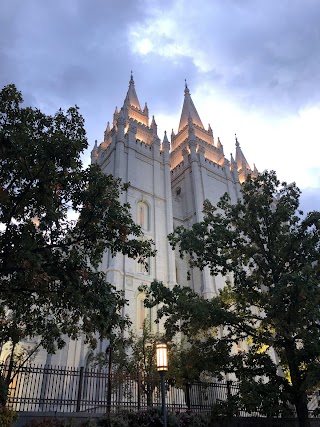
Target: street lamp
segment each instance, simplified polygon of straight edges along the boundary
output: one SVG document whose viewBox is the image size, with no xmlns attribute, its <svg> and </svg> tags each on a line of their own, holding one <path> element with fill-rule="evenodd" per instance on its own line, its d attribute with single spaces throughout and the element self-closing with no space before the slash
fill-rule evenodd
<svg viewBox="0 0 320 427">
<path fill-rule="evenodd" d="M 164 427 L 167 427 L 167 416 L 165 398 L 165 375 L 168 370 L 168 362 L 167 345 L 164 343 L 158 343 L 156 346 L 157 369 L 160 375 L 161 385 L 162 408 L 163 422 Z"/>
</svg>

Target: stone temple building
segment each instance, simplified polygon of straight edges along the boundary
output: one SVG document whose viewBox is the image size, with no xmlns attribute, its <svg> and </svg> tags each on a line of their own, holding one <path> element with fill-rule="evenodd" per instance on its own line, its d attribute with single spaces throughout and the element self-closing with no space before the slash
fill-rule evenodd
<svg viewBox="0 0 320 427">
<path fill-rule="evenodd" d="M 170 142 L 166 133 L 161 141 L 157 131 L 157 125 L 153 115 L 150 119 L 147 104 L 141 109 L 132 74 L 128 90 L 121 108 L 114 111 L 112 122 L 107 124 L 103 140 L 100 144 L 96 142 L 91 154 L 92 163 L 97 163 L 105 173 L 130 183 L 130 187 L 122 196 L 122 203 L 130 203 L 133 219 L 141 225 L 146 238 L 154 240 L 157 255 L 148 261 L 149 268 L 145 269 L 143 265 L 120 254 L 113 258 L 109 252 L 104 254 L 101 270 L 105 272 L 108 281 L 124 292 L 129 305 L 125 307 L 124 313 L 129 315 L 137 332 L 142 328 L 144 319 L 148 316 L 152 322 L 156 314 L 143 306 L 144 295 L 138 292 L 139 287 L 144 284 L 150 284 L 155 278 L 169 286 L 177 283 L 187 285 L 206 298 L 211 298 L 224 283 L 225 277 L 211 277 L 209 270 L 193 271 L 191 277 L 187 277 L 187 264 L 171 248 L 167 236 L 178 225 L 189 227 L 202 219 L 203 201 L 208 198 L 215 205 L 226 191 L 234 203 L 240 196 L 240 186 L 248 174 L 257 175 L 257 168 L 251 169 L 236 138 L 236 153 L 230 160 L 225 157 L 223 146 L 219 138 L 213 134 L 211 127 L 205 128 L 190 95 L 189 88 L 185 85 L 183 102 L 180 121 L 176 130 L 171 133 Z M 66 347 L 52 356 L 41 350 L 37 355 L 35 362 L 64 366 L 85 366 L 89 350 L 80 338 L 78 341 L 69 341 Z M 7 357 L 5 345 L 1 356 L 2 362 Z M 99 350 L 104 351 L 107 343 L 101 343 Z M 26 344 L 32 346 L 32 342 Z"/>
<path fill-rule="evenodd" d="M 150 118 L 147 103 L 142 109 L 135 87 L 132 75 L 123 105 L 120 109 L 116 108 L 113 117 L 112 125 L 108 122 L 104 135 L 104 139 L 100 144 L 96 143 L 91 154 L 92 162 L 98 164 L 104 172 L 131 184 L 130 188 L 123 196 L 123 202 L 130 203 L 133 219 L 142 226 L 146 238 L 154 240 L 157 253 L 156 257 L 149 260 L 148 271 L 139 263 L 120 254 L 113 259 L 109 253 L 105 254 L 101 268 L 106 273 L 108 281 L 124 291 L 129 304 L 124 311 L 130 316 L 137 331 L 141 329 L 144 318 L 148 316 L 153 319 L 156 313 L 146 312 L 143 302 L 144 297 L 138 290 L 142 284 L 150 284 L 155 278 L 170 286 L 176 283 L 189 286 L 206 298 L 211 298 L 224 283 L 225 277 L 211 277 L 209 270 L 193 272 L 189 281 L 187 277 L 187 264 L 171 248 L 167 236 L 177 226 L 191 227 L 194 223 L 203 220 L 203 203 L 207 199 L 216 204 L 225 192 L 229 193 L 232 202 L 236 202 L 240 195 L 240 186 L 248 174 L 257 175 L 257 168 L 251 169 L 236 138 L 236 158 L 226 159 L 220 139 L 214 136 L 211 127 L 205 128 L 193 102 L 187 85 L 185 85 L 184 98 L 179 125 L 176 132 L 172 131 L 170 141 L 166 133 L 162 141 L 159 137 L 154 116 Z"/>
</svg>

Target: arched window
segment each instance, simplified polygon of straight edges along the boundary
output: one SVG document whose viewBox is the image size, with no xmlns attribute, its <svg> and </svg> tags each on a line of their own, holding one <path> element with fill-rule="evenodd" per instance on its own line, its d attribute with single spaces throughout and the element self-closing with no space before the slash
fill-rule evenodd
<svg viewBox="0 0 320 427">
<path fill-rule="evenodd" d="M 137 223 L 145 230 L 149 230 L 150 228 L 150 215 L 149 208 L 148 204 L 143 201 L 140 201 L 137 206 Z"/>
<path fill-rule="evenodd" d="M 148 319 L 148 323 L 151 328 L 152 317 L 151 319 L 152 309 L 144 306 L 145 294 L 141 293 L 140 293 L 137 298 L 137 311 L 136 316 L 137 322 L 137 329 L 138 331 L 143 329 L 144 322 Z"/>
<path fill-rule="evenodd" d="M 137 273 L 146 275 L 150 275 L 150 258 L 149 258 L 145 260 L 145 263 L 143 263 L 137 262 Z M 145 265 L 146 263 L 147 265 L 147 266 Z"/>
</svg>

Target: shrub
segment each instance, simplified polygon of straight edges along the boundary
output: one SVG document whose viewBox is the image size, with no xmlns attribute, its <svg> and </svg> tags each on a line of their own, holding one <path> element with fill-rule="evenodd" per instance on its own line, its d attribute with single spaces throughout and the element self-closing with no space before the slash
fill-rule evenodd
<svg viewBox="0 0 320 427">
<path fill-rule="evenodd" d="M 109 421 L 108 419 L 100 420 L 98 425 L 102 427 L 163 427 L 163 421 L 161 411 L 159 408 L 150 408 L 146 410 L 135 412 L 120 411 L 110 414 Z M 167 417 L 167 423 L 168 427 L 206 427 L 213 426 L 209 422 L 209 416 L 206 414 L 201 414 L 189 412 L 179 413 L 168 412 Z"/>
<path fill-rule="evenodd" d="M 0 427 L 10 427 L 17 418 L 17 416 L 16 412 L 8 408 L 4 407 L 3 406 L 0 410 Z"/>
<path fill-rule="evenodd" d="M 89 419 L 82 423 L 80 427 L 99 427 L 97 426 L 101 424 L 97 424 L 99 421 L 99 419 L 96 420 L 91 418 L 92 419 Z"/>
<path fill-rule="evenodd" d="M 197 413 L 186 411 L 188 412 L 184 412 L 177 414 L 179 422 L 178 426 L 181 427 L 206 427 L 214 425 L 209 423 L 209 416 L 206 414 L 201 413 Z"/>
<path fill-rule="evenodd" d="M 27 426 L 30 427 L 73 427 L 74 425 L 74 420 L 70 419 L 65 419 L 49 417 L 40 417 L 42 418 L 37 418 L 32 420 Z"/>
<path fill-rule="evenodd" d="M 1 374 L 0 376 L 0 401 L 2 405 L 6 405 L 5 404 L 7 400 L 8 391 L 8 387 L 4 378 Z"/>
</svg>

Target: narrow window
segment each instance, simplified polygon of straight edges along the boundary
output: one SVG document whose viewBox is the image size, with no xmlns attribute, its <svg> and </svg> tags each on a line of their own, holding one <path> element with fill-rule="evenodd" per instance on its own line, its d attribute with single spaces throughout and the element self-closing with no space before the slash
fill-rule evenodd
<svg viewBox="0 0 320 427">
<path fill-rule="evenodd" d="M 137 323 L 137 329 L 142 330 L 146 321 L 148 321 L 147 323 L 150 330 L 151 332 L 152 312 L 152 308 L 149 308 L 145 307 L 144 302 L 145 298 L 145 294 L 139 294 L 137 298 L 137 311 L 136 315 Z"/>
<path fill-rule="evenodd" d="M 148 275 L 150 275 L 150 258 L 149 258 L 144 262 L 148 265 L 146 266 L 145 264 L 137 262 L 137 272 L 141 274 Z"/>
<path fill-rule="evenodd" d="M 145 230 L 149 230 L 150 228 L 149 211 L 149 207 L 146 203 L 141 201 L 141 202 L 138 203 L 137 212 L 137 221 L 140 226 Z"/>
<path fill-rule="evenodd" d="M 145 314 L 144 299 L 140 299 L 139 304 L 139 329 L 141 329 L 143 328 L 143 324 L 145 319 Z"/>
</svg>

